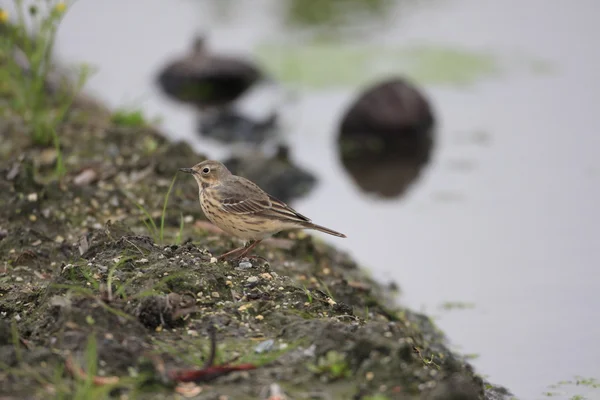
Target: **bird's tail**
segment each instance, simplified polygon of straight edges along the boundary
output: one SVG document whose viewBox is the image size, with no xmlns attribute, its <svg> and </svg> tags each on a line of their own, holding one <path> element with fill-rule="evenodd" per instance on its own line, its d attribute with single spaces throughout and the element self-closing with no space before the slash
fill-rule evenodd
<svg viewBox="0 0 600 400">
<path fill-rule="evenodd" d="M 316 224 L 310 223 L 306 223 L 304 226 L 309 229 L 313 229 L 316 230 L 335 236 L 339 237 L 346 238 L 347 236 L 343 234 L 325 227 Z"/>
</svg>

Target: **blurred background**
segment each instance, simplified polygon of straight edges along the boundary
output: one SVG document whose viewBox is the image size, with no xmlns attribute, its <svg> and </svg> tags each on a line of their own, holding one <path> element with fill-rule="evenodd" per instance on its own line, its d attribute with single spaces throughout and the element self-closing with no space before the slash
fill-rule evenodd
<svg viewBox="0 0 600 400">
<path fill-rule="evenodd" d="M 590 385 L 553 385 L 566 380 L 600 378 L 599 307 L 600 197 L 600 123 L 595 112 L 600 100 L 599 3 L 594 0 L 502 0 L 405 0 L 78 0 L 68 12 L 58 36 L 56 54 L 63 63 L 87 63 L 98 69 L 85 89 L 115 109 L 138 109 L 150 118 L 156 117 L 163 132 L 173 139 L 189 141 L 201 153 L 225 161 L 317 222 L 349 235 L 345 240 L 321 236 L 332 244 L 349 252 L 381 282 L 400 285 L 399 302 L 430 314 L 459 352 L 472 355 L 477 371 L 524 399 L 544 398 L 549 392 L 566 399 L 576 394 L 600 398 Z"/>
</svg>

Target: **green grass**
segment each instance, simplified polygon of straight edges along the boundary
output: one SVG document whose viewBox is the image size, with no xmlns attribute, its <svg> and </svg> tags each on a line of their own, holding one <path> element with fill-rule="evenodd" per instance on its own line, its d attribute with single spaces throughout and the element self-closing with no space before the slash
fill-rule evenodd
<svg viewBox="0 0 600 400">
<path fill-rule="evenodd" d="M 112 114 L 111 118 L 111 122 L 118 126 L 129 127 L 144 127 L 148 125 L 148 123 L 142 111 L 140 110 L 134 110 L 118 109 Z"/>
<path fill-rule="evenodd" d="M 336 351 L 331 350 L 327 352 L 325 356 L 321 356 L 315 364 L 311 363 L 307 364 L 307 368 L 314 373 L 325 378 L 330 381 L 347 378 L 351 376 L 352 372 L 344 354 Z"/>
<path fill-rule="evenodd" d="M 164 199 L 160 222 L 160 226 L 157 225 L 149 211 L 141 204 L 133 199 L 131 195 L 126 194 L 126 195 L 140 211 L 144 214 L 145 218 L 143 222 L 155 242 L 162 244 L 164 243 L 165 221 L 168 201 L 176 180 L 177 175 L 175 175 L 172 180 Z M 183 217 L 180 213 L 180 224 L 178 234 L 175 239 L 177 244 L 181 241 L 184 225 Z"/>
<path fill-rule="evenodd" d="M 52 58 L 57 30 L 69 6 L 66 2 L 53 0 L 42 0 L 27 2 L 20 0 L 13 0 L 16 16 L 14 24 L 5 24 L 3 33 L 0 37 L 0 73 L 3 83 L 1 87 L 2 94 L 10 101 L 1 103 L 3 108 L 7 108 L 10 115 L 16 115 L 24 121 L 33 143 L 42 146 L 57 145 L 56 134 L 60 125 L 64 122 L 75 98 L 89 77 L 91 69 L 85 65 L 80 67 L 73 82 L 58 78 L 52 80 L 52 91 L 48 86 L 50 74 L 55 72 Z M 19 63 L 13 56 L 16 50 L 21 54 L 23 62 Z M 59 164 L 56 171 L 59 175 L 64 174 L 64 166 Z"/>
</svg>

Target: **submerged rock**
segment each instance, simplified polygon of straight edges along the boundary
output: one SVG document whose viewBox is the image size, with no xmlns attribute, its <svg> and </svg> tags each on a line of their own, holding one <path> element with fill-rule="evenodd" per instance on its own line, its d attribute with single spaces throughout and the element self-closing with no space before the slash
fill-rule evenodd
<svg viewBox="0 0 600 400">
<path fill-rule="evenodd" d="M 346 112 L 341 122 L 337 140 L 339 155 L 343 165 L 359 187 L 366 192 L 389 198 L 401 195 L 413 183 L 429 160 L 434 140 L 434 114 L 426 98 L 409 82 L 401 78 L 392 78 L 376 84 L 365 90 Z"/>
<path fill-rule="evenodd" d="M 160 87 L 171 98 L 194 105 L 201 109 L 226 106 L 238 98 L 255 83 L 260 80 L 263 75 L 258 66 L 251 61 L 231 56 L 210 54 L 206 47 L 206 39 L 198 36 L 195 40 L 190 54 L 167 65 L 159 74 L 157 80 Z"/>
<path fill-rule="evenodd" d="M 198 128 L 199 132 L 202 136 L 228 144 L 238 143 L 253 144 L 260 145 L 276 135 L 277 127 L 277 114 L 273 113 L 264 120 L 256 120 L 235 110 L 227 110 L 213 115 L 204 115 L 199 118 Z"/>
</svg>

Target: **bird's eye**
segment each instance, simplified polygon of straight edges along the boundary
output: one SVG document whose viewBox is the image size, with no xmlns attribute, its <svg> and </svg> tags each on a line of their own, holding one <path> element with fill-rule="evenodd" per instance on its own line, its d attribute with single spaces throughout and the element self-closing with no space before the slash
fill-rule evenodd
<svg viewBox="0 0 600 400">
<path fill-rule="evenodd" d="M 202 173 L 207 174 L 211 171 L 210 170 L 208 167 L 205 167 L 202 171 Z"/>
</svg>

